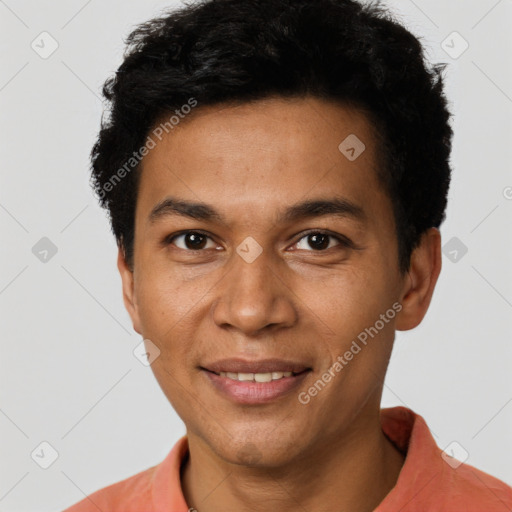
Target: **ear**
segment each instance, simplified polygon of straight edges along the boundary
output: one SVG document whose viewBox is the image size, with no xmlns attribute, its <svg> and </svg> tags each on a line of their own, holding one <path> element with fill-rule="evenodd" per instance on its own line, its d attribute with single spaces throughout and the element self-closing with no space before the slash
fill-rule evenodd
<svg viewBox="0 0 512 512">
<path fill-rule="evenodd" d="M 131 318 L 134 330 L 141 335 L 140 319 L 139 316 L 137 303 L 134 288 L 134 276 L 133 272 L 129 267 L 126 261 L 124 249 L 119 244 L 118 249 L 117 265 L 122 281 L 123 299 L 125 307 Z"/>
<path fill-rule="evenodd" d="M 436 283 L 440 273 L 442 264 L 441 245 L 441 236 L 438 228 L 429 228 L 422 236 L 419 244 L 411 255 L 410 267 L 404 279 L 404 283 L 400 297 L 402 308 L 396 318 L 396 329 L 404 331 L 414 328 L 421 323 L 429 307 Z"/>
</svg>

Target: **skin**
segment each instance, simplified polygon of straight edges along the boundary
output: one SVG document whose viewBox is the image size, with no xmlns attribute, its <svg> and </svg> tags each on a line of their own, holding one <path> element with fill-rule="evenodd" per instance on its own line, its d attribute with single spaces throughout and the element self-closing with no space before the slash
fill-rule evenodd
<svg viewBox="0 0 512 512">
<path fill-rule="evenodd" d="M 399 273 L 396 233 L 391 203 L 375 173 L 378 158 L 372 126 L 361 112 L 345 106 L 310 97 L 298 99 L 269 98 L 251 104 L 199 107 L 152 150 L 143 161 L 136 213 L 133 269 L 127 265 L 121 248 L 117 263 L 122 277 L 124 300 L 136 331 L 159 347 L 161 353 L 151 367 L 168 400 L 187 426 L 190 455 L 182 469 L 182 488 L 188 505 L 202 512 L 223 510 L 260 511 L 276 508 L 284 512 L 299 509 L 321 511 L 372 511 L 393 487 L 405 459 L 381 431 L 379 415 L 383 383 L 396 331 L 416 327 L 426 314 L 441 267 L 440 234 L 434 227 L 427 231 L 413 253 L 408 273 Z M 239 405 L 216 391 L 199 367 L 223 358 L 238 357 L 254 361 L 273 357 L 305 362 L 312 368 L 299 391 L 306 391 L 350 346 L 360 332 L 373 325 L 396 301 L 403 309 L 306 405 L 299 403 L 296 391 L 267 404 Z M 287 207 L 307 199 L 329 199 L 344 197 L 363 208 L 366 221 L 328 214 L 281 223 L 277 215 Z M 151 222 L 148 217 L 156 205 L 168 197 L 210 204 L 224 220 L 197 220 L 170 214 Z M 311 245 L 306 230 L 323 230 L 350 239 L 354 247 L 345 247 L 333 237 L 325 250 Z M 365 143 L 367 149 L 352 163 L 337 148 L 350 133 Z M 263 250 L 252 264 L 241 258 L 235 249 L 250 235 Z M 208 235 L 201 250 L 191 250 L 184 236 L 169 240 L 169 236 L 184 230 L 200 230 Z"/>
</svg>

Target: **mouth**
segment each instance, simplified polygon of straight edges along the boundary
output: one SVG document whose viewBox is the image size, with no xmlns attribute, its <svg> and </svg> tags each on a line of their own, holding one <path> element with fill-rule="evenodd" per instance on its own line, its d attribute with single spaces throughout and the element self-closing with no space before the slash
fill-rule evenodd
<svg viewBox="0 0 512 512">
<path fill-rule="evenodd" d="M 216 391 L 233 402 L 241 404 L 260 404 L 275 400 L 289 394 L 295 389 L 299 387 L 307 376 L 313 369 L 309 366 L 298 362 L 273 359 L 252 362 L 238 359 L 230 359 L 208 364 L 200 368 Z"/>
<path fill-rule="evenodd" d="M 214 372 L 203 368 L 203 370 L 208 371 L 218 376 L 241 382 L 257 382 L 262 383 L 269 382 L 299 375 L 310 370 L 308 369 L 299 372 L 289 371 L 257 372 L 259 373 L 245 372 L 228 372 L 226 371 Z"/>
</svg>

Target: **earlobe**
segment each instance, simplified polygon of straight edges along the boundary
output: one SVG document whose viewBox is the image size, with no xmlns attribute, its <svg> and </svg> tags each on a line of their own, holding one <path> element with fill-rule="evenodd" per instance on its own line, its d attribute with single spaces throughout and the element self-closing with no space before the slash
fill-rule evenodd
<svg viewBox="0 0 512 512">
<path fill-rule="evenodd" d="M 125 307 L 132 321 L 133 327 L 137 333 L 141 334 L 140 322 L 136 297 L 134 282 L 134 274 L 127 264 L 123 247 L 119 244 L 118 251 L 117 265 L 121 276 L 122 284 L 123 299 Z"/>
<path fill-rule="evenodd" d="M 405 331 L 413 328 L 420 324 L 426 313 L 430 304 L 441 269 L 442 262 L 441 249 L 441 237 L 438 228 L 429 228 L 422 236 L 420 243 L 412 253 L 409 271 L 404 279 L 404 285 L 401 296 L 402 309 L 396 318 L 396 329 Z"/>
</svg>

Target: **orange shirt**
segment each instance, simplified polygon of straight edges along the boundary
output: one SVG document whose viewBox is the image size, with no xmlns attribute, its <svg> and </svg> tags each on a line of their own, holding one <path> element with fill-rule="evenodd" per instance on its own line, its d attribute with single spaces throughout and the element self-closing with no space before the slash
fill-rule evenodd
<svg viewBox="0 0 512 512">
<path fill-rule="evenodd" d="M 373 512 L 512 512 L 512 488 L 503 482 L 467 464 L 450 464 L 443 459 L 441 449 L 437 446 L 427 425 L 422 417 L 406 407 L 381 408 L 381 423 L 383 432 L 406 457 L 395 486 Z M 188 451 L 188 441 L 186 435 L 177 442 L 164 460 L 158 465 L 97 491 L 63 512 L 159 512 L 185 512 L 189 510 L 182 493 L 180 482 L 180 465 Z"/>
</svg>

